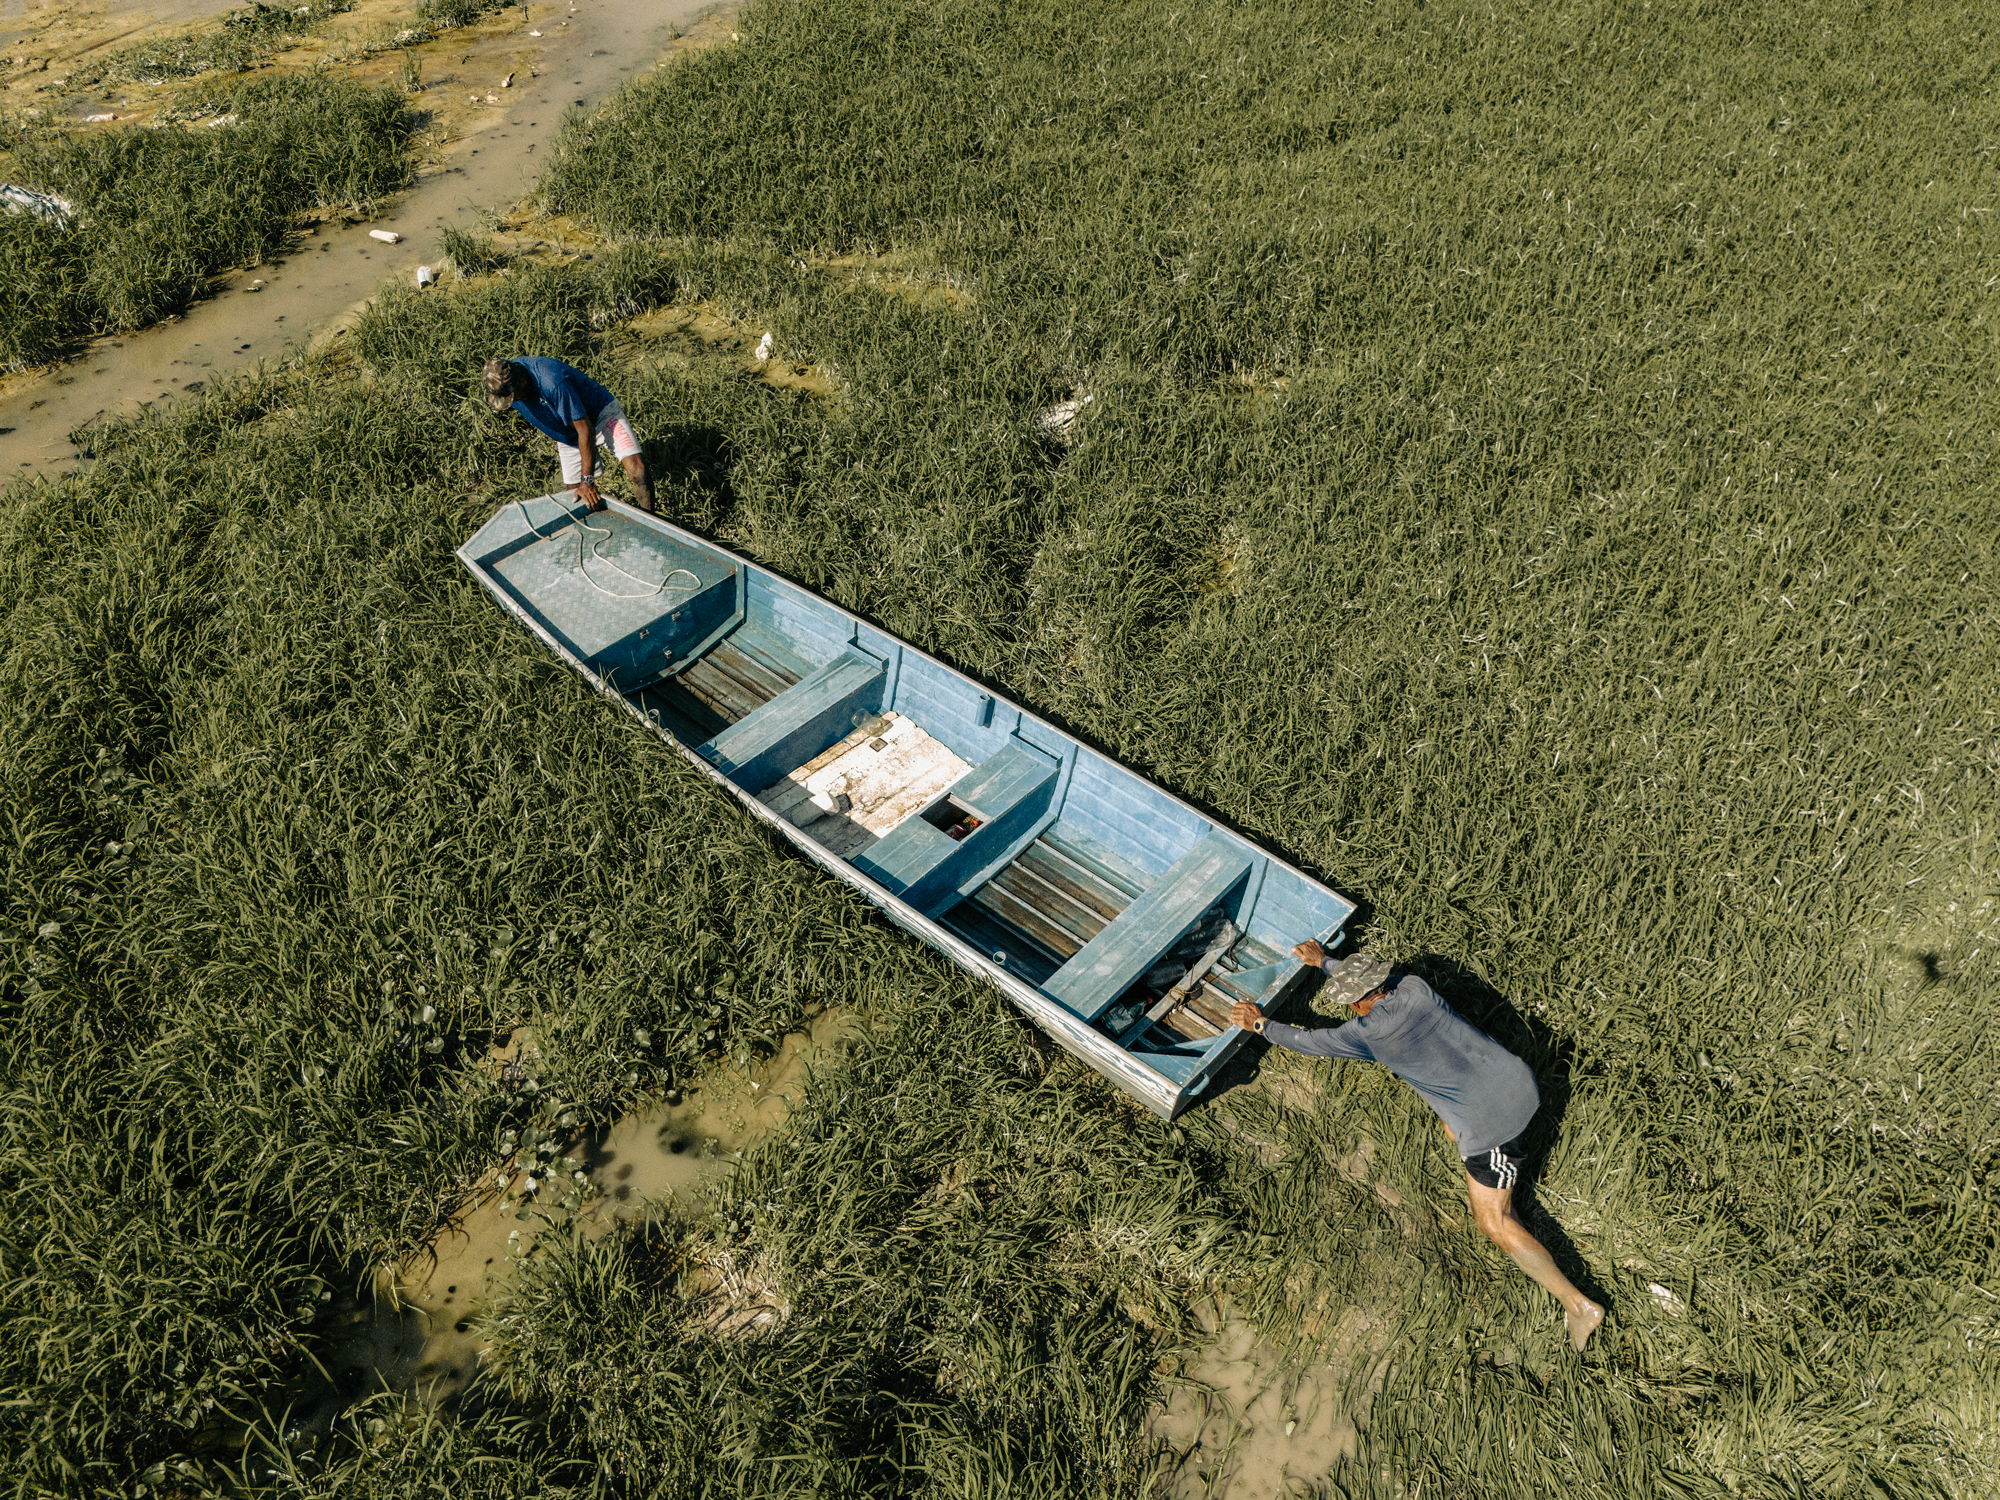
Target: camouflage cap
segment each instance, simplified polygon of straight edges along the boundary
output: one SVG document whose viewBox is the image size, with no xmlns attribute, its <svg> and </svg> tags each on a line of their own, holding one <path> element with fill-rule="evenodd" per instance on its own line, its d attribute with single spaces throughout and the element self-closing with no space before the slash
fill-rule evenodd
<svg viewBox="0 0 2000 1500">
<path fill-rule="evenodd" d="M 1353 1006 L 1390 978 L 1391 966 L 1385 961 L 1357 953 L 1341 959 L 1327 978 L 1324 992 L 1325 998 L 1342 1005 Z"/>
</svg>

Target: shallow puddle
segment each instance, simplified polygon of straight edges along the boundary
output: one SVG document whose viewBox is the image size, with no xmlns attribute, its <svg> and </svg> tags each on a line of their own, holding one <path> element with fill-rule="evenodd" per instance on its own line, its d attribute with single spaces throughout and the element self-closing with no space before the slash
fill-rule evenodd
<svg viewBox="0 0 2000 1500">
<path fill-rule="evenodd" d="M 1333 1340 L 1318 1362 L 1289 1366 L 1248 1321 L 1224 1304 L 1204 1310 L 1202 1320 L 1212 1339 L 1183 1364 L 1182 1381 L 1148 1423 L 1148 1436 L 1164 1451 L 1163 1481 L 1152 1493 L 1164 1500 L 1261 1500 L 1318 1493 L 1339 1467 L 1357 1456 L 1359 1429 L 1382 1378 L 1387 1325 L 1358 1308 L 1347 1308 L 1336 1325 Z"/>
<path fill-rule="evenodd" d="M 471 1322 L 495 1292 L 506 1285 L 544 1223 L 537 1215 L 519 1219 L 519 1169 L 489 1176 L 478 1201 L 438 1235 L 420 1263 L 386 1272 L 371 1299 L 342 1298 L 322 1355 L 325 1370 L 302 1381 L 292 1398 L 285 1436 L 294 1445 L 325 1435 L 345 1408 L 365 1396 L 386 1390 L 411 1393 L 426 1405 L 450 1411 L 468 1391 L 485 1348 Z M 576 1141 L 567 1152 L 593 1187 L 577 1214 L 586 1234 L 606 1234 L 622 1221 L 702 1210 L 705 1186 L 720 1180 L 747 1147 L 782 1126 L 811 1066 L 832 1062 L 854 1034 L 854 1020 L 845 1012 L 827 1012 L 783 1039 L 776 1053 L 747 1067 L 726 1064 L 706 1077 L 677 1104 L 650 1105 Z M 729 1268 L 717 1268 L 709 1279 L 719 1287 L 730 1279 Z M 554 1196 L 560 1173 L 537 1196 Z M 511 1184 L 506 1194 L 497 1185 L 503 1175 Z"/>
<path fill-rule="evenodd" d="M 828 1012 L 815 1019 L 804 1032 L 787 1035 L 774 1055 L 749 1069 L 727 1066 L 706 1079 L 678 1105 L 658 1105 L 623 1117 L 607 1130 L 587 1137 L 576 1156 L 597 1192 L 580 1213 L 587 1227 L 607 1227 L 617 1220 L 644 1217 L 648 1203 L 698 1207 L 701 1187 L 724 1174 L 745 1148 L 782 1125 L 812 1063 L 829 1063 L 852 1034 L 852 1021 L 844 1012 Z"/>
</svg>

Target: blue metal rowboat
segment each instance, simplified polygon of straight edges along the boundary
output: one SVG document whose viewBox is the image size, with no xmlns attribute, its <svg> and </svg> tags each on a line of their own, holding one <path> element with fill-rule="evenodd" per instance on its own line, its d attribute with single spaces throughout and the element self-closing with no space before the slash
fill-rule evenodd
<svg viewBox="0 0 2000 1500">
<path fill-rule="evenodd" d="M 908 644 L 717 545 L 617 502 L 591 518 L 566 494 L 504 505 L 458 552 L 462 561 L 507 609 L 588 680 L 640 718 L 815 862 L 868 897 L 895 922 L 990 982 L 1062 1045 L 1168 1119 L 1197 1097 L 1245 1038 L 1226 1018 L 1232 1000 L 1275 1001 L 1306 972 L 1288 950 L 1305 936 L 1331 944 L 1354 909 L 1351 902 L 1207 819 L 1169 794 Z"/>
</svg>

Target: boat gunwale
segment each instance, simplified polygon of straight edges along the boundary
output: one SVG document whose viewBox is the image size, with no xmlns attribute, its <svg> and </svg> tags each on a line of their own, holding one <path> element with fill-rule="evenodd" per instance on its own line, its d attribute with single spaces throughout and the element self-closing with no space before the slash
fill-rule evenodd
<svg viewBox="0 0 2000 1500">
<path fill-rule="evenodd" d="M 490 572 L 469 550 L 477 531 L 454 554 L 488 593 L 600 693 L 609 698 L 820 867 L 867 898 L 896 924 L 995 986 L 1067 1050 L 1117 1082 L 1166 1121 L 1193 1103 L 1251 1034 L 1233 1026 L 1216 1041 L 1202 1068 L 1185 1084 L 1179 1084 L 1057 1002 L 992 962 L 990 958 L 779 816 L 652 717 L 622 689 L 579 657 L 489 578 Z M 1069 744 L 1137 780 L 1212 831 L 1221 833 L 1257 858 L 1277 864 L 1346 909 L 1317 939 L 1330 944 L 1358 908 L 1354 902 L 1127 766 L 899 636 L 761 564 L 652 514 L 606 496 L 605 505 L 616 513 L 736 565 L 743 604 L 747 605 L 747 572 L 752 570 L 848 621 L 850 645 L 864 629 L 887 638 Z M 588 514 L 571 494 L 567 501 L 552 493 L 541 496 L 577 520 Z M 1273 989 L 1277 995 L 1289 989 L 1298 975 L 1289 973 Z"/>
</svg>

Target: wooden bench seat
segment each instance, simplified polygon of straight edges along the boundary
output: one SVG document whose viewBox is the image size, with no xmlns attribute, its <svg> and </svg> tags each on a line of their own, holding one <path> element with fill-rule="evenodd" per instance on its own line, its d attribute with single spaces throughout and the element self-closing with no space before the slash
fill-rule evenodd
<svg viewBox="0 0 2000 1500">
<path fill-rule="evenodd" d="M 1248 873 L 1251 858 L 1226 839 L 1212 832 L 1196 844 L 1188 853 L 1074 954 L 1042 987 L 1043 991 L 1085 1020 L 1093 1021 L 1118 999 L 1173 945 L 1180 935 Z"/>
<path fill-rule="evenodd" d="M 851 648 L 741 718 L 699 748 L 699 753 L 741 786 L 762 791 L 849 733 L 860 719 L 879 712 L 886 675 L 885 664 Z"/>
<path fill-rule="evenodd" d="M 897 892 L 921 911 L 956 898 L 957 886 L 999 855 L 1005 846 L 1028 829 L 1046 808 L 1058 770 L 1057 761 L 1025 744 L 1012 742 L 966 773 L 947 789 L 946 798 L 981 819 L 980 826 L 964 839 L 955 841 L 923 815 L 911 816 L 855 861 L 858 868 Z"/>
</svg>

